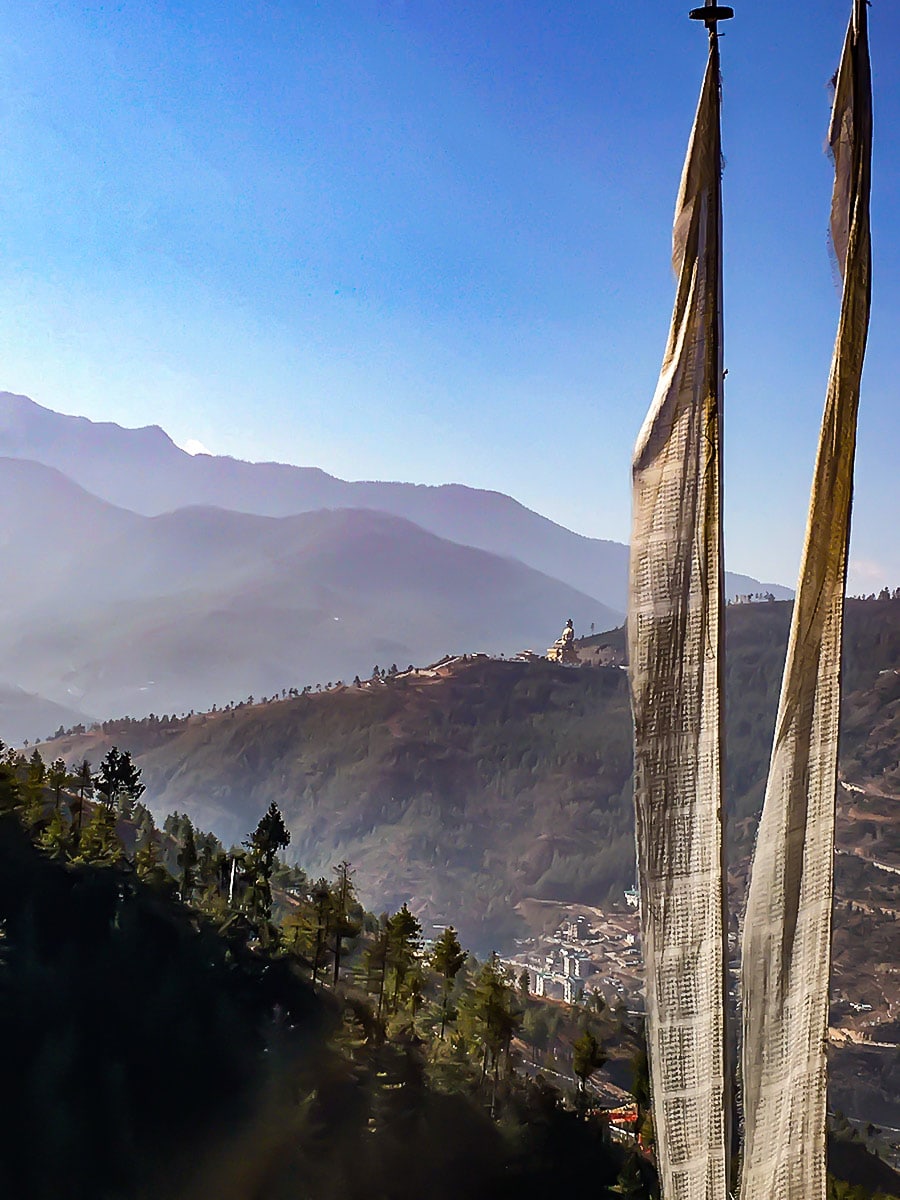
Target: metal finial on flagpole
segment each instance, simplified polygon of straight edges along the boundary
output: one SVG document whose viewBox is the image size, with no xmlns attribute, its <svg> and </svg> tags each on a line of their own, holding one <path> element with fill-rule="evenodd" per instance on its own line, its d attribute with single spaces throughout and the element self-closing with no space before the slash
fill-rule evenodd
<svg viewBox="0 0 900 1200">
<path fill-rule="evenodd" d="M 734 12 L 732 8 L 719 5 L 713 2 L 708 2 L 705 6 L 690 11 L 689 15 L 692 20 L 703 20 L 711 35 L 718 35 L 717 22 L 733 18 Z"/>
</svg>

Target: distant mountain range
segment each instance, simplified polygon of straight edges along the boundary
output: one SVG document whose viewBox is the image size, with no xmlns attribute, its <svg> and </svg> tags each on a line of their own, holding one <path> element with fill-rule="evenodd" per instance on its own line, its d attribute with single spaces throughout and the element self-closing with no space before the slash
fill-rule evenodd
<svg viewBox="0 0 900 1200">
<path fill-rule="evenodd" d="M 316 469 L 182 452 L 158 426 L 134 430 L 53 412 L 22 396 L 0 393 L 0 529 L 4 567 L 0 583 L 0 681 L 88 716 L 182 710 L 371 671 L 371 665 L 427 661 L 449 651 L 543 649 L 570 615 L 579 629 L 613 626 L 624 612 L 628 547 L 575 534 L 499 493 L 464 487 L 342 481 Z M 12 702 L 0 710 L 5 739 L 47 734 L 46 728 L 28 729 L 38 709 L 17 714 Z M 728 577 L 728 593 L 769 590 L 783 598 L 790 591 L 742 576 Z"/>
</svg>

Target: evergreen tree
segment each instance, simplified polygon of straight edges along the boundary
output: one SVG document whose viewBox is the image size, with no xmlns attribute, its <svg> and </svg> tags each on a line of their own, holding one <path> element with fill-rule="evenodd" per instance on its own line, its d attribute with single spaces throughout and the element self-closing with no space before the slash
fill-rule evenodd
<svg viewBox="0 0 900 1200">
<path fill-rule="evenodd" d="M 131 819 L 136 829 L 139 841 L 146 833 L 156 833 L 156 827 L 152 814 L 148 808 L 140 802 L 136 802 L 133 809 Z"/>
<path fill-rule="evenodd" d="M 552 1032 L 550 1014 L 547 1005 L 542 1003 L 532 1003 L 526 1008 L 523 1019 L 522 1030 L 524 1038 L 532 1049 L 532 1063 L 536 1062 L 538 1051 L 544 1052 L 550 1047 Z"/>
<path fill-rule="evenodd" d="M 38 843 L 45 852 L 52 858 L 61 859 L 66 857 L 70 843 L 69 831 L 65 823 L 60 810 L 57 806 L 53 811 L 50 820 L 39 836 Z"/>
<path fill-rule="evenodd" d="M 181 817 L 177 810 L 166 815 L 163 822 L 163 832 L 167 834 L 178 842 L 180 839 Z"/>
<path fill-rule="evenodd" d="M 495 1086 L 499 1075 L 499 1067 L 502 1055 L 506 1053 L 508 1066 L 511 1041 L 521 1024 L 522 1016 L 514 1002 L 513 992 L 501 967 L 498 955 L 494 953 L 480 970 L 465 1008 L 469 1029 L 481 1046 L 482 1054 L 481 1076 L 483 1080 L 489 1068 L 492 1070 Z"/>
<path fill-rule="evenodd" d="M 363 959 L 366 989 L 370 994 L 374 993 L 377 997 L 376 1015 L 379 1021 L 382 1019 L 384 1006 L 386 981 L 388 965 L 389 945 L 388 915 L 382 914 L 375 935 L 365 950 Z"/>
<path fill-rule="evenodd" d="M 161 884 L 172 879 L 162 864 L 157 837 L 155 830 L 143 825 L 139 827 L 135 850 L 134 862 L 136 871 L 139 878 L 152 886 Z"/>
<path fill-rule="evenodd" d="M 0 763 L 0 814 L 13 812 L 20 809 L 22 800 L 18 781 L 15 771 L 4 758 Z M 2 750 L 2 743 L 0 743 L 0 750 Z"/>
<path fill-rule="evenodd" d="M 95 864 L 114 863 L 120 861 L 124 856 L 124 850 L 116 830 L 116 820 L 114 812 L 105 804 L 98 804 L 94 808 L 91 818 L 81 833 L 76 861 Z"/>
<path fill-rule="evenodd" d="M 113 745 L 102 760 L 97 774 L 93 782 L 95 791 L 103 805 L 111 812 L 117 808 L 126 816 L 130 816 L 134 804 L 144 792 L 145 787 L 141 780 L 141 769 L 133 762 L 130 750 L 121 752 Z"/>
<path fill-rule="evenodd" d="M 198 858 L 192 823 L 187 820 L 183 837 L 182 846 L 177 856 L 177 863 L 181 868 L 180 891 L 182 900 L 186 902 L 191 901 L 196 883 L 196 869 Z"/>
<path fill-rule="evenodd" d="M 343 938 L 355 936 L 359 931 L 359 926 L 350 919 L 350 906 L 355 900 L 352 878 L 353 871 L 350 863 L 344 860 L 335 869 L 337 879 L 333 891 L 334 933 L 335 941 L 333 983 L 335 987 L 339 980 Z"/>
<path fill-rule="evenodd" d="M 47 770 L 39 751 L 36 747 L 27 763 L 24 787 L 24 820 L 27 825 L 34 826 L 42 819 L 44 803 L 43 798 L 44 790 L 47 780 Z"/>
<path fill-rule="evenodd" d="M 413 965 L 418 961 L 421 950 L 421 924 L 404 903 L 399 911 L 389 918 L 387 925 L 388 964 L 394 975 L 392 1006 L 395 1011 L 401 989 Z"/>
<path fill-rule="evenodd" d="M 278 850 L 287 846 L 291 839 L 277 804 L 273 801 L 261 819 L 256 829 L 245 843 L 250 853 L 247 858 L 247 869 L 250 875 L 251 912 L 260 924 L 261 933 L 266 930 L 271 918 L 271 880 Z"/>
<path fill-rule="evenodd" d="M 66 765 L 63 759 L 59 758 L 52 762 L 48 772 L 47 781 L 54 794 L 54 809 L 58 812 L 60 808 L 61 791 L 68 781 L 68 774 Z"/>
<path fill-rule="evenodd" d="M 450 924 L 444 929 L 431 954 L 431 966 L 442 978 L 442 996 L 440 1038 L 444 1039 L 446 1025 L 448 1018 L 449 997 L 455 980 L 466 960 L 466 954 L 460 945 L 456 931 Z"/>
<path fill-rule="evenodd" d="M 313 957 L 313 969 L 312 980 L 314 988 L 317 982 L 319 967 L 322 957 L 322 952 L 327 943 L 332 911 L 332 899 L 331 888 L 327 879 L 321 878 L 313 886 L 311 895 L 315 916 L 315 937 Z"/>
<path fill-rule="evenodd" d="M 198 857 L 197 866 L 197 885 L 204 894 L 217 890 L 221 864 L 224 859 L 224 851 L 222 845 L 212 833 L 200 833 L 195 836 Z"/>
<path fill-rule="evenodd" d="M 417 963 L 407 976 L 404 984 L 403 995 L 411 1016 L 411 1033 L 416 1036 L 416 1017 L 425 1001 L 425 983 L 421 969 L 421 964 Z"/>
<path fill-rule="evenodd" d="M 84 810 L 85 800 L 93 793 L 93 779 L 89 761 L 85 759 L 75 773 L 73 782 L 74 790 L 68 795 L 68 804 L 72 820 L 72 831 L 73 841 L 76 847 L 79 841 L 84 817 Z"/>
<path fill-rule="evenodd" d="M 586 1029 L 583 1033 L 573 1044 L 573 1072 L 578 1082 L 578 1091 L 581 1096 L 585 1096 L 588 1079 L 607 1062 L 607 1056 L 603 1051 L 600 1043 L 590 1029 Z"/>
<path fill-rule="evenodd" d="M 263 866 L 267 879 L 271 876 L 278 850 L 286 848 L 290 841 L 290 835 L 277 804 L 273 801 L 264 815 L 246 844 L 251 851 L 256 854 Z"/>
</svg>

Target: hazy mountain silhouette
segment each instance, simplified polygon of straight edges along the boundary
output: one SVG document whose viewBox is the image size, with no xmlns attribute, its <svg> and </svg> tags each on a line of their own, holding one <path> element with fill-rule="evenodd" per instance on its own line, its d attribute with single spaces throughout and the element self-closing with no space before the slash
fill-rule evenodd
<svg viewBox="0 0 900 1200">
<path fill-rule="evenodd" d="M 98 715 L 177 711 L 370 672 L 372 665 L 429 661 L 445 653 L 479 650 L 508 653 L 527 647 L 543 650 L 569 615 L 580 629 L 609 622 L 616 616 L 600 602 L 521 563 L 444 540 L 400 518 L 375 511 L 343 509 L 275 518 L 195 506 L 149 519 L 99 500 L 54 469 L 25 460 L 0 459 L 0 528 L 6 530 L 0 600 L 0 677 L 55 701 Z M 39 726 L 27 736 L 47 735 Z"/>
<path fill-rule="evenodd" d="M 20 745 L 26 740 L 31 740 L 63 727 L 68 728 L 90 722 L 93 718 L 70 706 L 55 703 L 40 696 L 28 693 L 16 686 L 0 682 L 0 736 L 7 745 Z"/>
<path fill-rule="evenodd" d="M 186 454 L 157 425 L 134 430 L 53 412 L 24 397 L 0 392 L 0 454 L 34 460 L 56 468 L 97 496 L 119 506 L 149 516 L 192 505 L 210 505 L 234 511 L 279 517 L 328 508 L 372 509 L 405 518 L 440 537 L 506 557 L 511 557 L 600 601 L 621 615 L 626 607 L 628 548 L 623 544 L 579 535 L 532 511 L 505 494 L 453 484 L 430 486 L 391 482 L 343 481 L 317 468 L 270 463 L 251 463 L 226 457 Z M 779 598 L 788 598 L 790 590 L 742 576 L 727 577 L 727 594 L 770 590 Z"/>
</svg>

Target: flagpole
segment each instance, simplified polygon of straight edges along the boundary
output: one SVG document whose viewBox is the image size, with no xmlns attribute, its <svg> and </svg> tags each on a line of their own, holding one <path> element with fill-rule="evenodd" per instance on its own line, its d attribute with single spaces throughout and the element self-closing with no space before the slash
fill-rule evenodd
<svg viewBox="0 0 900 1200">
<path fill-rule="evenodd" d="M 725 647 L 725 549 L 721 518 L 722 506 L 725 502 L 724 457 L 722 453 L 722 403 L 725 389 L 724 352 L 724 296 L 722 292 L 722 184 L 721 77 L 719 53 L 719 21 L 733 19 L 733 8 L 708 0 L 702 8 L 695 8 L 690 13 L 691 20 L 702 20 L 709 34 L 709 62 L 715 81 L 713 100 L 714 111 L 715 197 L 713 217 L 715 245 L 719 247 L 715 274 L 713 302 L 718 318 L 710 331 L 708 378 L 716 381 L 715 439 L 719 449 L 716 459 L 716 490 L 719 506 L 719 570 L 718 645 Z M 719 847 L 722 934 L 720 968 L 722 1004 L 722 1069 L 724 1073 L 724 1120 L 726 1153 L 733 1149 L 734 1103 L 734 1078 L 731 1053 L 732 1015 L 728 1009 L 728 874 L 725 856 L 725 812 L 723 804 L 720 816 L 721 839 Z M 725 655 L 720 653 L 716 666 L 719 682 L 719 752 L 721 793 L 724 798 L 727 764 L 725 738 Z M 728 1186 L 732 1187 L 731 1172 L 726 1170 Z"/>
<path fill-rule="evenodd" d="M 672 260 L 677 282 L 671 325 L 657 388 L 636 443 L 632 464 L 633 502 L 628 624 L 631 695 L 635 737 L 635 816 L 647 998 L 647 1039 L 658 1168 L 665 1200 L 726 1200 L 729 1194 L 731 1079 L 725 1035 L 726 979 L 725 873 L 723 868 L 722 727 L 722 578 L 720 412 L 722 377 L 721 144 L 719 122 L 718 22 L 732 17 L 732 10 L 710 3 L 698 12 L 710 33 L 709 56 L 683 168 L 673 225 Z"/>
<path fill-rule="evenodd" d="M 711 299 L 717 317 L 709 332 L 707 379 L 715 381 L 715 427 L 718 519 L 718 588 L 720 599 L 717 612 L 717 645 L 724 648 L 724 532 L 721 517 L 724 501 L 724 474 L 722 453 L 724 384 L 723 351 L 723 261 L 722 204 L 721 83 L 718 22 L 734 18 L 732 7 L 715 4 L 715 0 L 706 0 L 704 7 L 690 11 L 690 19 L 703 21 L 708 32 L 710 66 L 715 84 L 713 94 L 714 120 L 715 193 L 712 218 L 717 256 Z M 719 846 L 721 923 L 720 974 L 723 1006 L 722 1023 L 723 1115 L 727 1188 L 730 1196 L 733 1184 L 728 1157 L 733 1149 L 735 1115 L 734 1076 L 732 1057 L 732 1018 L 728 1001 L 728 934 L 729 928 L 724 798 L 727 765 L 725 721 L 725 673 L 724 654 L 719 653 L 716 665 L 719 700 L 718 720 L 720 769 L 720 842 Z"/>
</svg>

